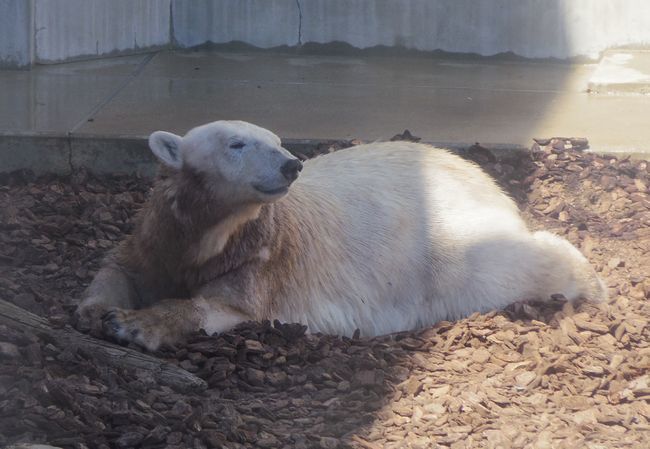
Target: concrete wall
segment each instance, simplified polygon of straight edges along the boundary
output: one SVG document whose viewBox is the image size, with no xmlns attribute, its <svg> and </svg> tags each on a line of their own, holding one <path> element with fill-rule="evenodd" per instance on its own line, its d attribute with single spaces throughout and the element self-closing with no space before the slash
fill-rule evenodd
<svg viewBox="0 0 650 449">
<path fill-rule="evenodd" d="M 566 0 L 457 0 L 449 1 L 413 0 L 398 2 L 387 0 L 300 0 L 303 12 L 303 42 L 325 43 L 340 40 L 359 48 L 365 48 L 378 45 L 399 46 L 419 50 L 439 50 L 462 53 L 475 53 L 486 56 L 510 51 L 519 55 L 534 58 L 575 56 L 583 51 L 573 52 L 567 38 L 563 16 Z M 567 0 L 575 4 L 584 2 L 580 0 Z M 592 13 L 583 10 L 585 15 Z"/>
<path fill-rule="evenodd" d="M 268 0 L 173 0 L 173 18 L 177 44 L 182 47 L 191 47 L 205 42 L 222 43 L 238 40 L 263 48 L 300 43 L 319 43 L 344 42 L 358 48 L 368 48 L 376 46 L 396 46 L 425 51 L 441 50 L 449 52 L 474 53 L 486 56 L 509 52 L 528 58 L 564 58 L 586 57 L 594 59 L 606 48 L 624 45 L 650 45 L 650 1 L 644 0 Z"/>
<path fill-rule="evenodd" d="M 79 58 L 128 53 L 169 45 L 170 27 L 170 0 L 34 0 L 35 34 L 35 54 L 36 62 L 50 63 Z"/>
<path fill-rule="evenodd" d="M 571 58 L 583 56 L 596 59 L 602 51 L 610 47 L 631 44 L 650 45 L 650 1 L 646 0 L 414 0 L 403 1 L 382 0 L 299 0 L 302 12 L 302 41 L 323 43 L 341 40 L 361 49 L 378 45 L 397 46 L 420 50 L 441 50 L 449 52 L 474 53 L 486 56 L 509 52 L 528 58 Z"/>
<path fill-rule="evenodd" d="M 507 52 L 530 58 L 596 58 L 607 48 L 627 45 L 650 46 L 650 0 L 0 0 L 0 66 L 28 66 L 32 61 L 47 63 L 90 57 L 137 52 L 173 45 L 184 48 L 210 43 L 244 42 L 262 48 L 317 43 L 345 42 L 355 47 L 395 46 L 424 51 L 442 50 L 447 52 L 474 53 L 487 56 Z"/>
<path fill-rule="evenodd" d="M 32 49 L 32 0 L 0 0 L 0 68 L 15 68 L 28 67 L 32 62 L 32 58 L 33 54 Z"/>
<path fill-rule="evenodd" d="M 207 42 L 220 43 L 239 41 L 263 48 L 269 48 L 285 45 L 294 46 L 299 44 L 300 15 L 296 0 L 173 0 L 173 28 L 175 42 L 182 47 L 193 47 Z"/>
</svg>

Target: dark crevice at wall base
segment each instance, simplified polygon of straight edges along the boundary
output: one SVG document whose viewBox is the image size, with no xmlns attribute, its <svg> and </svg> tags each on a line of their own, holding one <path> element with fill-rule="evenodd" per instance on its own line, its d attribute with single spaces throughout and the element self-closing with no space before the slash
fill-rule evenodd
<svg viewBox="0 0 650 449">
<path fill-rule="evenodd" d="M 302 20 L 303 20 L 301 7 L 300 0 L 296 0 L 296 4 L 298 9 L 299 18 L 298 33 L 297 45 L 300 46 L 302 45 Z"/>
<path fill-rule="evenodd" d="M 171 49 L 170 45 L 165 45 L 161 46 L 155 46 L 122 50 L 116 50 L 109 53 L 98 55 L 94 54 L 82 55 L 68 58 L 64 60 L 45 60 L 41 59 L 35 62 L 34 65 L 56 65 L 82 61 L 88 61 L 125 56 L 153 54 L 162 51 Z"/>
<path fill-rule="evenodd" d="M 240 41 L 233 41 L 226 43 L 206 42 L 197 46 L 178 48 L 187 52 L 208 51 L 231 53 L 275 53 L 301 55 L 334 56 L 362 57 L 419 58 L 424 58 L 454 60 L 463 60 L 470 59 L 475 60 L 525 62 L 529 63 L 539 62 L 563 64 L 594 63 L 591 59 L 580 57 L 567 59 L 549 58 L 526 58 L 509 52 L 486 56 L 475 53 L 452 53 L 441 50 L 424 51 L 395 46 L 377 46 L 361 49 L 344 42 L 319 43 L 307 42 L 297 46 L 278 46 L 270 48 L 262 48 Z"/>
</svg>

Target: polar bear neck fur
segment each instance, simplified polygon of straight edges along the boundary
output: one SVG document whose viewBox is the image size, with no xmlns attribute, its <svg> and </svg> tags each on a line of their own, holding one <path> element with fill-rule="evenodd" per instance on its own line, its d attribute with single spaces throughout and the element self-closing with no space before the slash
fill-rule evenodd
<svg viewBox="0 0 650 449">
<path fill-rule="evenodd" d="M 136 273 L 148 273 L 147 278 L 167 280 L 163 283 L 172 292 L 162 292 L 148 302 L 172 296 L 174 291 L 189 295 L 202 284 L 233 270 L 250 261 L 257 248 L 266 246 L 270 241 L 274 204 L 247 204 L 235 206 L 216 203 L 204 180 L 204 175 L 187 168 L 177 172 L 161 167 L 160 171 L 149 200 L 137 217 L 133 235 L 129 237 L 117 248 L 117 261 Z"/>
</svg>

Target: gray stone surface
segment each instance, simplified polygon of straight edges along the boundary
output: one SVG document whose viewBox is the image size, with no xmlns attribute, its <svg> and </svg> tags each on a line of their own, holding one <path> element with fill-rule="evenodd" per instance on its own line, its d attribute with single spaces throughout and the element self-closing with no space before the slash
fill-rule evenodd
<svg viewBox="0 0 650 449">
<path fill-rule="evenodd" d="M 77 58 L 84 58 L 129 53 L 160 48 L 169 44 L 170 26 L 170 0 L 33 0 L 35 19 L 35 56 L 37 62 L 57 62 Z"/>
<path fill-rule="evenodd" d="M 572 135 L 588 137 L 593 145 L 605 149 L 626 147 L 647 148 L 650 135 L 643 118 L 650 115 L 650 103 L 646 97 L 604 97 L 586 94 L 589 79 L 598 66 L 593 64 L 538 64 L 476 59 L 455 59 L 307 56 L 287 54 L 238 54 L 203 52 L 182 53 L 167 52 L 157 55 L 132 82 L 76 131 L 81 134 L 104 134 L 145 135 L 159 129 L 182 133 L 199 124 L 218 119 L 244 119 L 269 128 L 285 138 L 340 138 L 387 139 L 407 128 L 427 141 L 441 142 L 530 145 L 532 137 Z"/>
<path fill-rule="evenodd" d="M 456 53 L 472 53 L 487 56 L 503 53 L 511 53 L 528 58 L 597 58 L 605 49 L 622 46 L 650 46 L 650 3 L 646 0 L 399 0 L 16 0 L 0 0 L 0 67 L 21 67 L 36 62 L 48 63 L 141 52 L 173 46 L 187 48 L 212 43 L 220 44 L 240 42 L 262 48 L 339 43 L 363 49 L 381 46 L 427 51 L 439 50 Z"/>
<path fill-rule="evenodd" d="M 450 52 L 473 53 L 487 56 L 507 52 L 530 58 L 570 58 L 579 56 L 597 58 L 601 51 L 616 45 L 637 44 L 650 45 L 650 3 L 645 0 L 545 0 L 479 0 L 408 0 L 404 1 L 382 0 L 299 0 L 302 12 L 302 42 L 324 42 L 343 41 L 361 49 L 378 45 L 397 46 L 421 50 L 442 50 Z"/>
<path fill-rule="evenodd" d="M 86 168 L 100 174 L 135 174 L 148 177 L 153 176 L 156 170 L 155 159 L 149 149 L 146 138 L 132 138 L 101 136 L 91 136 L 76 136 L 70 140 L 70 162 L 72 169 Z"/>
<path fill-rule="evenodd" d="M 605 93 L 609 94 L 614 93 L 650 94 L 650 51 L 634 50 L 609 50 L 604 56 L 589 81 L 589 88 L 591 92 Z"/>
<path fill-rule="evenodd" d="M 263 48 L 268 48 L 286 45 L 293 46 L 299 44 L 300 13 L 297 0 L 173 0 L 173 25 L 175 44 L 181 47 L 191 47 L 209 42 L 216 43 L 224 43 L 239 41 Z"/>
<path fill-rule="evenodd" d="M 32 50 L 32 0 L 0 0 L 0 69 L 5 68 L 21 68 L 29 66 L 32 62 L 33 53 Z"/>
<path fill-rule="evenodd" d="M 138 55 L 104 60 L 90 61 L 51 66 L 38 66 L 29 71 L 0 71 L 0 132 L 70 132 L 80 123 L 90 118 L 94 111 L 107 101 L 127 82 L 147 56 Z"/>
<path fill-rule="evenodd" d="M 130 84 L 109 104 L 97 113 L 93 121 L 83 125 L 78 131 L 84 133 L 103 134 L 119 128 L 124 134 L 148 133 L 160 129 L 183 133 L 198 124 L 219 119 L 243 119 L 273 130 L 284 137 L 299 138 L 327 138 L 331 137 L 373 139 L 386 139 L 408 128 L 429 140 L 499 143 L 505 141 L 515 143 L 530 142 L 535 127 L 544 117 L 546 105 L 556 96 L 552 93 L 541 92 L 499 91 L 405 85 L 401 84 L 368 84 L 350 81 L 345 84 L 248 82 L 244 80 L 224 81 L 217 79 L 172 79 L 142 77 Z"/>
<path fill-rule="evenodd" d="M 0 71 L 0 172 L 22 168 L 63 173 L 84 166 L 99 172 L 151 174 L 151 157 L 144 141 L 150 132 L 159 129 L 183 133 L 195 126 L 218 119 L 245 119 L 275 131 L 292 149 L 313 145 L 313 139 L 348 139 L 385 140 L 407 129 L 424 141 L 460 148 L 479 142 L 492 148 L 529 148 L 533 137 L 575 136 L 588 138 L 593 149 L 600 152 L 620 151 L 637 154 L 650 151 L 650 102 L 647 95 L 631 93 L 587 94 L 588 85 L 600 68 L 598 64 L 565 64 L 516 62 L 493 59 L 459 59 L 354 57 L 268 53 L 242 53 L 206 52 L 161 52 L 152 57 L 139 55 L 50 66 L 37 66 L 30 71 Z"/>
<path fill-rule="evenodd" d="M 426 51 L 442 50 L 447 52 L 472 53 L 487 56 L 509 52 L 528 58 L 571 58 L 582 57 L 597 59 L 604 49 L 624 45 L 650 45 L 650 3 L 646 0 L 480 0 L 218 0 L 173 0 L 173 27 L 177 45 L 188 47 L 209 43 L 224 43 L 240 41 L 262 48 L 310 43 L 344 42 L 358 48 L 369 48 L 377 46 L 394 46 Z"/>
<path fill-rule="evenodd" d="M 32 134 L 28 135 L 0 133 L 0 172 L 9 172 L 22 169 L 29 169 L 38 174 L 45 173 L 53 173 L 66 174 L 71 172 L 69 144 L 68 139 L 61 135 L 42 135 Z"/>
</svg>

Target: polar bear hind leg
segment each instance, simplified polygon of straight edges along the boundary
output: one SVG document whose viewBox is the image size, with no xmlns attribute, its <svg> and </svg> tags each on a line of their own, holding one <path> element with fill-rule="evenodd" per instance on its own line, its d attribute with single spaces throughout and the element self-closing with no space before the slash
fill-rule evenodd
<svg viewBox="0 0 650 449">
<path fill-rule="evenodd" d="M 545 259 L 546 272 L 542 272 L 547 281 L 541 280 L 543 300 L 555 293 L 561 293 L 569 300 L 586 299 L 596 302 L 607 301 L 608 295 L 606 287 L 586 258 L 569 242 L 563 238 L 546 231 L 533 232 L 533 238 L 540 251 L 540 256 Z"/>
<path fill-rule="evenodd" d="M 608 297 L 606 288 L 584 256 L 566 240 L 549 232 L 542 231 L 529 234 L 492 236 L 475 243 L 465 252 L 464 262 L 447 271 L 454 274 L 441 283 L 442 310 L 435 310 L 437 319 L 446 311 L 446 319 L 465 317 L 476 311 L 483 312 L 500 309 L 516 302 L 525 301 L 548 301 L 556 294 L 561 294 L 571 302 L 582 298 L 596 302 L 605 301 Z"/>
</svg>

